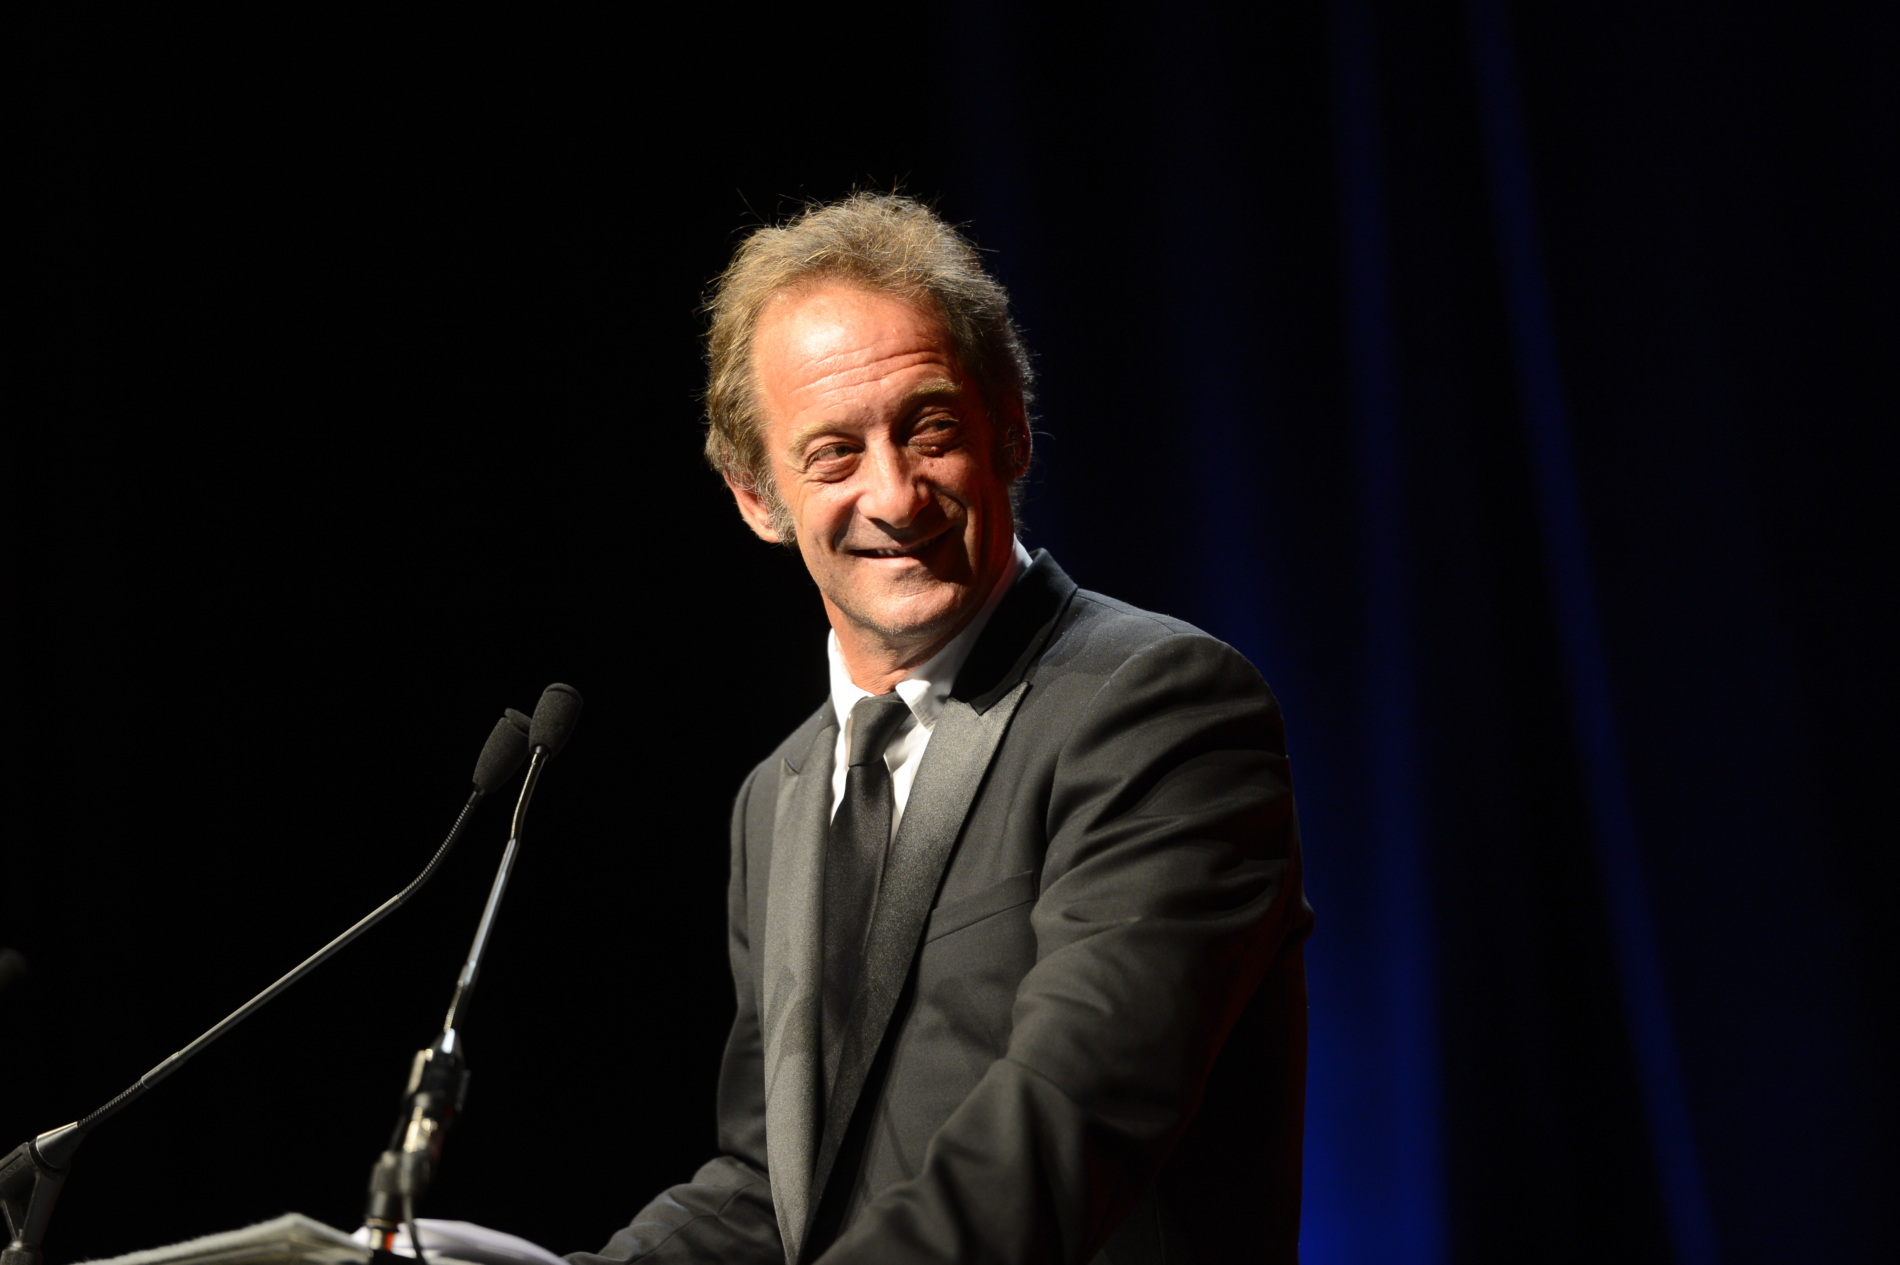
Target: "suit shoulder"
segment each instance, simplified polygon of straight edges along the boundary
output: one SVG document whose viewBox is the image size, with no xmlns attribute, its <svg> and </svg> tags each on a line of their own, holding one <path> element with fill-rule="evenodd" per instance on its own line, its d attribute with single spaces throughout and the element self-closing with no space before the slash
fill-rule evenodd
<svg viewBox="0 0 1900 1265">
<path fill-rule="evenodd" d="M 1086 589 L 1077 589 L 1072 607 L 1073 622 L 1092 624 L 1132 639 L 1158 640 L 1179 635 L 1213 638 L 1202 630 L 1184 620 L 1141 608 L 1099 592 Z"/>
<path fill-rule="evenodd" d="M 1185 620 L 1141 608 L 1098 592 L 1079 588 L 1062 627 L 1050 648 L 1053 654 L 1066 654 L 1077 667 L 1113 668 L 1129 659 L 1164 647 L 1171 653 L 1209 661 L 1229 660 L 1252 667 L 1238 650 Z"/>
<path fill-rule="evenodd" d="M 1023 676 L 1034 685 L 1020 717 L 1045 740 L 1106 719 L 1115 726 L 1129 727 L 1140 718 L 1189 711 L 1209 705 L 1238 707 L 1268 725 L 1266 745 L 1278 747 L 1279 703 L 1258 669 L 1236 649 L 1184 620 L 1149 611 L 1099 593 L 1079 589 L 1051 638 Z"/>
</svg>

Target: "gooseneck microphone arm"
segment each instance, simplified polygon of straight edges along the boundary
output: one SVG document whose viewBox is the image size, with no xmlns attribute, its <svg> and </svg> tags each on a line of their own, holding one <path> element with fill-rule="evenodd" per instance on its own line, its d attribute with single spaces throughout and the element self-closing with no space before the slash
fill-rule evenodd
<svg viewBox="0 0 1900 1265">
<path fill-rule="evenodd" d="M 466 960 L 457 981 L 443 1027 L 444 1032 L 453 1032 L 459 1027 L 472 996 L 493 927 L 518 855 L 527 808 L 548 758 L 546 748 L 537 748 L 532 755 L 514 813 L 508 840 Z"/>
<path fill-rule="evenodd" d="M 456 983 L 443 1028 L 434 1042 L 416 1054 L 392 1139 L 372 1168 L 365 1222 L 370 1231 L 373 1259 L 390 1259 L 396 1229 L 407 1223 L 414 1250 L 421 1255 L 414 1227 L 414 1207 L 434 1179 L 447 1129 L 463 1106 L 470 1074 L 458 1028 L 464 1022 L 499 910 L 519 852 L 527 809 L 544 768 L 570 738 L 581 707 L 580 695 L 567 685 L 548 686 L 534 712 L 528 740 L 532 753 L 512 821 L 509 838 L 466 959 Z"/>
<path fill-rule="evenodd" d="M 211 1028 L 141 1076 L 134 1084 L 80 1120 L 40 1134 L 17 1147 L 0 1162 L 0 1199 L 11 1241 L 0 1253 L 0 1265 L 42 1265 L 41 1246 L 57 1195 L 70 1169 L 71 1158 L 90 1131 L 131 1104 L 200 1052 L 409 900 L 434 875 L 458 839 L 473 808 L 518 768 L 528 746 L 529 719 L 511 708 L 492 730 L 478 760 L 473 792 L 456 817 L 449 833 L 419 875 L 408 885 Z"/>
</svg>

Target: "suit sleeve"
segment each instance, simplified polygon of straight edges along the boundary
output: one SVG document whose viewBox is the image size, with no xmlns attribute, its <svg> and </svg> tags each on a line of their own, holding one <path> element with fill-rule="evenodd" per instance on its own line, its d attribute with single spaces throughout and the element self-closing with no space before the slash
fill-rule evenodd
<svg viewBox="0 0 1900 1265">
<path fill-rule="evenodd" d="M 736 1014 L 722 1060 L 718 1090 L 718 1155 L 700 1168 L 690 1182 L 667 1189 L 649 1203 L 597 1253 L 570 1253 L 566 1259 L 576 1265 L 602 1265 L 637 1260 L 665 1265 L 783 1265 L 784 1258 L 766 1166 L 761 1028 L 749 962 L 744 827 L 746 806 L 758 776 L 756 769 L 738 795 L 732 822 L 732 856 L 728 895 L 729 955 L 737 998 Z"/>
<path fill-rule="evenodd" d="M 1206 636 L 1182 633 L 1165 638 L 1121 663 L 1080 710 L 1054 758 L 1046 799 L 1048 845 L 1032 919 L 1037 959 L 1017 988 L 1008 1047 L 930 1141 L 920 1173 L 865 1204 L 822 1263 L 1089 1261 L 1141 1194 L 1192 1117 L 1221 1045 L 1274 957 L 1305 927 L 1288 772 L 1277 704 L 1259 675 L 1236 651 Z"/>
</svg>

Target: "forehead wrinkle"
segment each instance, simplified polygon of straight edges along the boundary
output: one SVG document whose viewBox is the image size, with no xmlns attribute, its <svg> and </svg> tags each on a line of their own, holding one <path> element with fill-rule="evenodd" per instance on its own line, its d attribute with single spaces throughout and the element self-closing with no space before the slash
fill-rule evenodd
<svg viewBox="0 0 1900 1265">
<path fill-rule="evenodd" d="M 810 360 L 810 367 L 817 370 L 808 380 L 794 389 L 791 394 L 813 396 L 815 404 L 828 394 L 869 384 L 942 359 L 942 353 L 933 348 L 917 348 L 879 354 L 873 349 L 852 347 L 838 349 Z M 833 368 L 831 363 L 845 361 Z"/>
</svg>

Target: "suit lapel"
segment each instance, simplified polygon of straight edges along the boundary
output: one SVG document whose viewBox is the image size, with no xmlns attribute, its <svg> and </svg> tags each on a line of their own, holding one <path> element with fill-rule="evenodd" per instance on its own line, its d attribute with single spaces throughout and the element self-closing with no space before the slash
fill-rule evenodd
<svg viewBox="0 0 1900 1265">
<path fill-rule="evenodd" d="M 1078 588 L 1044 551 L 1038 551 L 1035 565 L 1002 602 L 967 660 L 927 746 L 884 871 L 867 938 L 864 969 L 829 1102 L 820 1110 L 822 1071 L 817 1047 L 824 846 L 828 833 L 831 764 L 838 720 L 830 714 L 800 768 L 782 771 L 767 920 L 767 1127 L 771 1181 L 788 1263 L 797 1265 L 810 1223 L 906 980 L 950 855 L 991 761 L 1022 698 L 1032 686 L 1034 665 Z M 775 1016 L 770 980 L 786 977 L 778 1002 L 796 1015 Z M 793 872 L 781 878 L 780 857 L 788 858 Z M 773 1089 L 773 1070 L 782 1066 L 780 1092 Z"/>
<path fill-rule="evenodd" d="M 828 704 L 817 731 L 795 765 L 788 756 L 781 768 L 775 818 L 762 966 L 767 1156 L 775 1208 L 788 1263 L 796 1263 L 811 1208 L 812 1175 L 820 1121 L 818 1029 L 824 846 L 828 830 L 831 764 L 838 728 Z"/>
<path fill-rule="evenodd" d="M 811 1187 L 812 1204 L 819 1197 L 907 976 L 945 866 L 986 770 L 1029 684 L 1020 682 L 984 712 L 955 697 L 947 700 L 925 752 L 881 880 L 867 939 L 863 972 L 829 1104 Z"/>
</svg>

